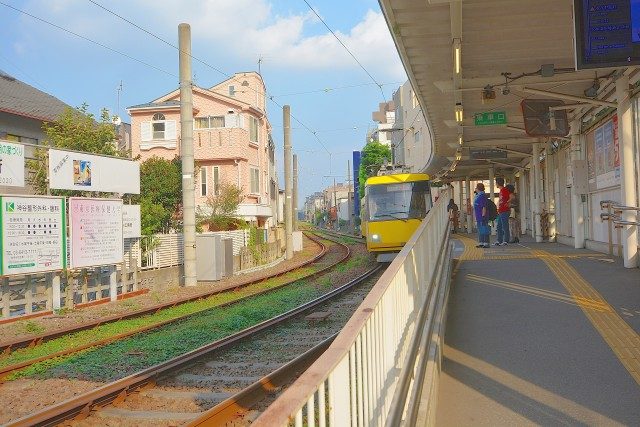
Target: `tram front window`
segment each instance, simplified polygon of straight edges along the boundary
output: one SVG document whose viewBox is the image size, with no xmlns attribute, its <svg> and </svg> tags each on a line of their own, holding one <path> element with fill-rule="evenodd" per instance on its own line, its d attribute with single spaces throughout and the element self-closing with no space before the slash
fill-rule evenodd
<svg viewBox="0 0 640 427">
<path fill-rule="evenodd" d="M 395 220 L 420 219 L 424 218 L 431 207 L 431 200 L 428 183 L 423 181 L 421 182 L 411 182 L 394 184 L 374 185 L 367 187 L 367 193 L 369 221 L 384 221 Z"/>
</svg>

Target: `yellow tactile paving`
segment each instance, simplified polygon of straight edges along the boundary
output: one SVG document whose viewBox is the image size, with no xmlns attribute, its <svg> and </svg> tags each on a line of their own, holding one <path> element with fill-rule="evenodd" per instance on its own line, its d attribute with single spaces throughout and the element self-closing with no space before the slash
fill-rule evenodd
<svg viewBox="0 0 640 427">
<path fill-rule="evenodd" d="M 584 257 L 607 258 L 600 254 L 553 254 L 547 251 L 535 250 L 521 250 L 519 247 L 513 255 L 496 254 L 494 250 L 503 251 L 499 249 L 492 250 L 476 248 L 477 241 L 462 235 L 457 235 L 456 238 L 462 242 L 465 248 L 460 257 L 460 261 L 479 260 L 539 259 L 543 261 L 569 293 L 570 295 L 548 292 L 514 283 L 476 276 L 473 280 L 504 287 L 521 292 L 533 293 L 543 297 L 566 301 L 567 296 L 578 306 L 607 343 L 636 382 L 640 385 L 640 337 L 618 314 L 606 301 L 565 259 Z"/>
<path fill-rule="evenodd" d="M 623 365 L 639 385 L 640 383 L 640 336 L 609 306 L 601 295 L 570 265 L 563 259 L 544 251 L 533 251 L 550 269 L 563 285 L 573 296 L 579 306 L 593 325 L 610 347 Z M 586 301 L 600 301 L 610 309 L 605 311 L 593 309 Z"/>
</svg>

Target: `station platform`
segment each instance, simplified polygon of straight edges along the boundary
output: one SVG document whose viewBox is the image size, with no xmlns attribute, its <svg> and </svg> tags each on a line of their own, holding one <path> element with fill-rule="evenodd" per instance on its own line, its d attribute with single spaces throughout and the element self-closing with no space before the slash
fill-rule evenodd
<svg viewBox="0 0 640 427">
<path fill-rule="evenodd" d="M 451 286 L 436 421 L 440 426 L 491 425 L 640 425 L 640 270 L 625 269 L 620 261 L 607 255 L 551 243 L 535 243 L 523 240 L 520 244 L 478 249 L 473 235 L 453 234 L 455 262 Z"/>
</svg>

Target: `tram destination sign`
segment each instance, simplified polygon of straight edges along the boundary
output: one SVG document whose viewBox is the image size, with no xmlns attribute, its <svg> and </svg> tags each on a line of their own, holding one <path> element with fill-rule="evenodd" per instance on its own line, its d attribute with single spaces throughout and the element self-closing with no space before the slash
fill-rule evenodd
<svg viewBox="0 0 640 427">
<path fill-rule="evenodd" d="M 475 126 L 507 125 L 507 117 L 505 111 L 493 111 L 491 112 L 484 112 L 475 114 L 474 117 Z"/>
<path fill-rule="evenodd" d="M 505 151 L 496 149 L 488 148 L 470 148 L 469 150 L 470 154 L 470 158 L 474 160 L 499 159 L 507 159 L 507 154 Z"/>
</svg>

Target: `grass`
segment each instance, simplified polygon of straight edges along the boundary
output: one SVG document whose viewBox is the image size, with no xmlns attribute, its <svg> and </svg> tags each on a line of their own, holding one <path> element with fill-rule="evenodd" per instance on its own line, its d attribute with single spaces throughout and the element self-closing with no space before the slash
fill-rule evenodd
<svg viewBox="0 0 640 427">
<path fill-rule="evenodd" d="M 7 355 L 0 356 L 0 367 L 7 366 L 35 359 L 69 349 L 91 344 L 113 336 L 133 331 L 140 328 L 165 321 L 193 315 L 206 311 L 226 303 L 229 303 L 278 286 L 289 280 L 294 280 L 315 272 L 319 267 L 313 266 L 300 269 L 293 272 L 233 291 L 215 295 L 205 299 L 190 302 L 165 309 L 153 314 L 143 316 L 100 325 L 89 330 L 81 331 L 48 341 L 32 348 L 19 349 Z M 25 327 L 32 328 L 43 327 L 34 322 Z M 125 300 L 123 304 L 129 302 Z"/>
<path fill-rule="evenodd" d="M 298 282 L 297 286 L 286 287 L 263 295 L 257 296 L 225 308 L 215 308 L 150 332 L 136 335 L 102 347 L 91 349 L 66 357 L 62 357 L 35 364 L 11 375 L 8 379 L 27 377 L 50 378 L 54 377 L 73 378 L 101 381 L 112 381 L 195 349 L 205 344 L 222 338 L 283 313 L 317 297 L 324 293 L 314 283 Z"/>
</svg>

